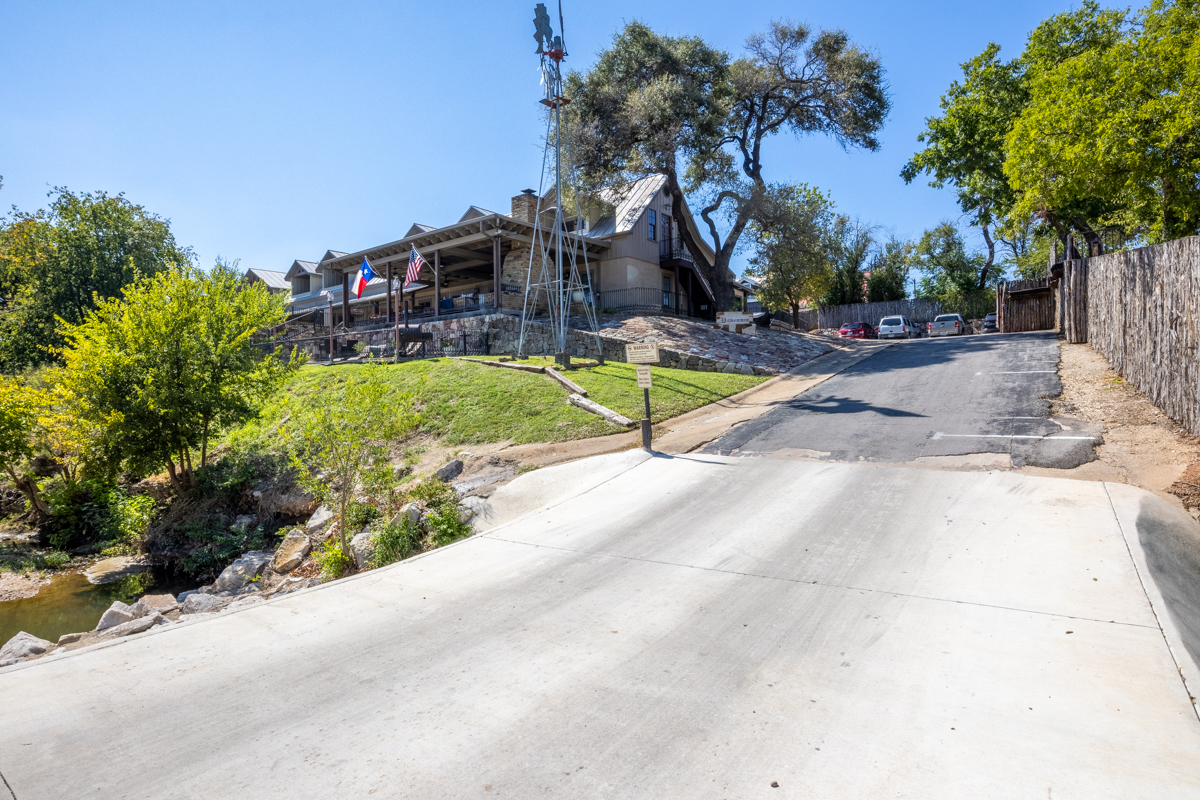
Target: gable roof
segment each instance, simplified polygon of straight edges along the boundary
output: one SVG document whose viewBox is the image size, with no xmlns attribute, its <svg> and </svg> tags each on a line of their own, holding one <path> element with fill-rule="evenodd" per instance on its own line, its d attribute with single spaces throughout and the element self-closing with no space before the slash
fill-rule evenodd
<svg viewBox="0 0 1200 800">
<path fill-rule="evenodd" d="M 467 210 L 460 218 L 458 222 L 463 222 L 482 217 L 490 216 L 494 216 L 495 212 L 489 211 L 478 206 L 472 205 Z"/>
<path fill-rule="evenodd" d="M 653 199 L 666 183 L 666 175 L 656 174 L 647 176 L 619 187 L 601 190 L 598 194 L 601 200 L 614 207 L 613 214 L 602 218 L 590 229 L 589 235 L 595 237 L 624 234 L 631 230 L 648 207 Z"/>
<path fill-rule="evenodd" d="M 322 257 L 321 262 L 327 261 L 342 257 L 348 254 L 344 252 L 330 250 Z"/>
<path fill-rule="evenodd" d="M 291 287 L 286 273 L 275 271 L 256 268 L 252 268 L 247 270 L 245 278 L 249 278 L 252 276 L 266 284 L 269 289 L 280 290 L 290 290 Z"/>
<path fill-rule="evenodd" d="M 289 281 L 301 274 L 314 275 L 319 274 L 319 267 L 317 263 L 304 261 L 300 260 L 296 260 L 284 275 L 285 279 Z"/>
<path fill-rule="evenodd" d="M 436 229 L 432 226 L 418 223 L 414 223 L 405 235 L 404 238 L 409 238 L 418 235 L 422 233 L 426 233 Z"/>
</svg>

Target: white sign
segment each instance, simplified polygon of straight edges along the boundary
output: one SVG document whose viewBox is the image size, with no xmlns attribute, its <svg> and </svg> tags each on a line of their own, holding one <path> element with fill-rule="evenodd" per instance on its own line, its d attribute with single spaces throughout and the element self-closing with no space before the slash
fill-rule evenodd
<svg viewBox="0 0 1200 800">
<path fill-rule="evenodd" d="M 652 387 L 651 380 L 651 371 L 649 365 L 639 365 L 636 367 L 637 377 L 637 382 L 638 388 L 648 389 Z"/>
<path fill-rule="evenodd" d="M 658 364 L 660 360 L 657 343 L 630 343 L 626 345 L 627 357 L 627 363 L 640 364 Z"/>
<path fill-rule="evenodd" d="M 748 313 L 736 312 L 721 312 L 717 318 L 717 323 L 721 325 L 749 325 L 753 324 L 753 315 Z"/>
</svg>

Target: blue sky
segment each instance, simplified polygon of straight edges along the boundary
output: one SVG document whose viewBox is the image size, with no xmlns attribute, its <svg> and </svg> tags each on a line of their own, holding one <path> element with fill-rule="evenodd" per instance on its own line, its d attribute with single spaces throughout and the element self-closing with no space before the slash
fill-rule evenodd
<svg viewBox="0 0 1200 800">
<path fill-rule="evenodd" d="M 194 247 L 206 267 L 218 256 L 241 260 L 241 266 L 285 270 L 295 258 L 316 259 L 328 249 L 351 251 L 400 238 L 412 222 L 449 225 L 470 203 L 506 213 L 511 195 L 538 182 L 541 152 L 532 0 L 489 2 L 218 2 L 194 3 L 3 0 L 0 6 L 0 207 L 41 208 L 51 187 L 119 192 L 170 220 L 178 241 Z M 845 29 L 855 41 L 878 52 L 887 70 L 895 105 L 877 153 L 845 152 L 821 137 L 778 136 L 766 146 L 768 180 L 805 182 L 830 191 L 839 209 L 907 237 L 958 214 L 950 191 L 903 183 L 897 173 L 916 147 L 915 137 L 964 62 L 993 40 L 1015 56 L 1032 26 L 1071 4 L 1011 0 L 1003 4 L 856 0 L 825 4 L 760 0 L 637 3 L 564 1 L 570 66 L 585 69 L 626 20 L 639 19 L 662 33 L 698 35 L 736 55 L 746 37 L 776 17 Z"/>
</svg>

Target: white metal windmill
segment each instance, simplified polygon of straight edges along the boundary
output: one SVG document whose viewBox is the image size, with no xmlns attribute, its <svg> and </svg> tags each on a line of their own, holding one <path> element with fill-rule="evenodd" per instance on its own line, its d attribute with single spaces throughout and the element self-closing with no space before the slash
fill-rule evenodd
<svg viewBox="0 0 1200 800">
<path fill-rule="evenodd" d="M 566 55 L 563 39 L 563 19 L 559 1 L 560 30 L 555 36 L 544 3 L 535 7 L 535 38 L 541 60 L 541 73 L 545 96 L 540 102 L 554 112 L 547 115 L 547 131 L 534 225 L 534 232 L 526 283 L 518 355 L 523 356 L 528 328 L 543 313 L 548 317 L 556 359 L 565 364 L 569 358 L 566 341 L 572 315 L 582 315 L 589 331 L 596 337 L 596 349 L 602 355 L 584 234 L 587 219 L 574 178 L 567 118 L 562 109 L 571 101 L 563 96 L 562 62 Z M 553 208 L 542 208 L 547 196 L 554 197 Z M 547 185 L 552 182 L 555 192 L 548 196 Z M 567 204 L 573 204 L 573 213 L 568 213 Z"/>
</svg>

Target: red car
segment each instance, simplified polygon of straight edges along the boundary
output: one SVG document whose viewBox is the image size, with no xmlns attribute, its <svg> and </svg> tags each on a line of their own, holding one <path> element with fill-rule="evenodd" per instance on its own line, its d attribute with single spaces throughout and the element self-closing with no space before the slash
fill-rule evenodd
<svg viewBox="0 0 1200 800">
<path fill-rule="evenodd" d="M 877 339 L 877 334 L 875 329 L 871 324 L 863 322 L 844 323 L 839 330 L 839 338 L 868 339 Z"/>
</svg>

